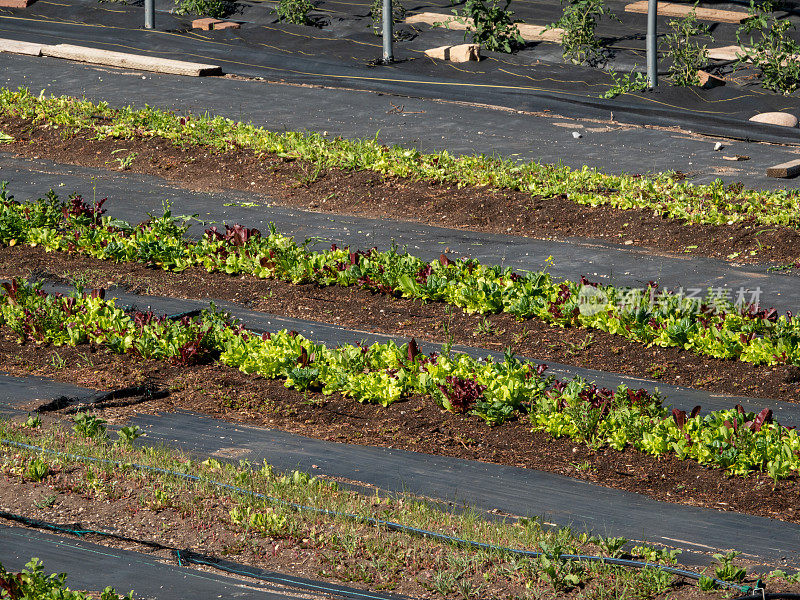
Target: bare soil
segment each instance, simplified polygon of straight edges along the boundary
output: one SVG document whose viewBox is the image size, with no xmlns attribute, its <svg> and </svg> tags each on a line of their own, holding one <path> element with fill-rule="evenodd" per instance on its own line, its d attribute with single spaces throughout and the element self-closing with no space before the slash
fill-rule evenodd
<svg viewBox="0 0 800 600">
<path fill-rule="evenodd" d="M 7 115 L 0 115 L 0 128 L 16 139 L 2 148 L 24 157 L 47 158 L 56 162 L 108 169 L 119 168 L 119 159 L 136 154 L 128 168 L 134 172 L 155 175 L 194 190 L 207 191 L 242 190 L 264 195 L 264 200 L 315 211 L 405 220 L 474 231 L 558 239 L 581 237 L 675 253 L 706 256 L 724 259 L 737 252 L 740 262 L 794 264 L 799 258 L 800 232 L 790 227 L 769 227 L 753 222 L 716 226 L 686 224 L 641 210 L 620 210 L 607 207 L 588 207 L 575 204 L 563 196 L 533 197 L 526 193 L 494 190 L 483 187 L 456 187 L 390 177 L 367 171 L 318 170 L 307 163 L 238 149 L 220 152 L 200 147 L 177 147 L 162 139 L 93 140 L 88 132 L 65 137 L 62 131 L 47 125 L 38 125 Z"/>
<path fill-rule="evenodd" d="M 106 546 L 144 553 L 167 563 L 177 564 L 173 550 L 186 550 L 297 577 L 333 582 L 353 588 L 387 591 L 413 598 L 442 598 L 431 590 L 441 552 L 432 550 L 421 541 L 408 540 L 401 555 L 382 560 L 375 558 L 376 550 L 364 547 L 346 552 L 330 546 L 323 537 L 331 532 L 330 526 L 319 525 L 296 536 L 273 536 L 247 530 L 231 522 L 230 511 L 236 504 L 231 498 L 197 490 L 177 494 L 162 490 L 157 479 L 123 471 L 107 472 L 82 465 L 68 464 L 53 467 L 49 475 L 39 482 L 3 470 L 0 461 L 0 511 L 70 528 L 112 533 L 115 537 L 87 533 L 81 539 Z M 513 565 L 506 565 L 509 576 L 485 580 L 482 571 L 484 561 L 477 561 L 459 577 L 469 581 L 487 597 L 498 598 L 525 597 L 525 588 L 519 577 L 513 577 Z M 573 590 L 556 594 L 544 583 L 534 584 L 535 597 L 581 598 L 602 592 L 606 577 L 597 577 Z M 694 585 L 677 578 L 672 591 L 689 600 L 724 597 L 718 593 L 703 593 Z M 796 591 L 800 586 L 771 581 L 770 591 Z M 391 545 L 398 534 L 385 532 L 386 554 L 404 547 Z M 14 460 L 14 450 L 0 447 L 0 459 Z M 19 521 L 0 517 L 0 525 L 20 527 Z M 488 562 L 507 563 L 503 557 L 494 557 Z M 105 580 L 99 576 L 98 587 L 105 586 Z M 453 592 L 446 597 L 461 598 Z"/>
</svg>

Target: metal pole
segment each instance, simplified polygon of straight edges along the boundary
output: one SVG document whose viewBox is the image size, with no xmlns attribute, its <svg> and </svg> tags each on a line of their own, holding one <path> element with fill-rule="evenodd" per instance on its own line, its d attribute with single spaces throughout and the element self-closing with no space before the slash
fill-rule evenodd
<svg viewBox="0 0 800 600">
<path fill-rule="evenodd" d="M 392 0 L 383 0 L 382 17 L 383 25 L 382 29 L 383 37 L 383 63 L 386 64 L 393 62 L 393 25 Z"/>
<path fill-rule="evenodd" d="M 145 14 L 145 29 L 155 29 L 154 18 L 154 0 L 144 0 Z"/>
<path fill-rule="evenodd" d="M 657 20 L 656 22 L 658 4 L 658 0 L 648 0 L 648 9 L 647 32 L 646 42 L 647 50 L 647 75 L 649 87 L 653 88 L 658 86 L 658 77 L 657 36 Z"/>
</svg>

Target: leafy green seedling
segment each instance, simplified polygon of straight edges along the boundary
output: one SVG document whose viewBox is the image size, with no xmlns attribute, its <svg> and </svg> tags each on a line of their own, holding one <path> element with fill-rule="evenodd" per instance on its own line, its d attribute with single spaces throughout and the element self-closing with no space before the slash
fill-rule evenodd
<svg viewBox="0 0 800 600">
<path fill-rule="evenodd" d="M 42 423 L 41 417 L 38 414 L 34 415 L 29 414 L 23 426 L 33 429 L 40 427 Z"/>
<path fill-rule="evenodd" d="M 123 445 L 132 446 L 133 442 L 139 437 L 144 434 L 139 426 L 125 426 L 116 432 L 119 436 L 118 443 Z"/>
<path fill-rule="evenodd" d="M 742 553 L 738 551 L 733 551 L 725 554 L 717 553 L 712 555 L 721 565 L 715 568 L 715 576 L 722 581 L 741 582 L 745 579 L 747 573 L 746 569 L 734 565 L 733 561 Z"/>
<path fill-rule="evenodd" d="M 74 423 L 73 430 L 78 434 L 84 437 L 91 438 L 104 438 L 106 434 L 106 421 L 95 416 L 84 413 L 78 413 L 73 418 Z"/>
<path fill-rule="evenodd" d="M 713 578 L 705 575 L 702 575 L 698 581 L 698 586 L 700 590 L 706 592 L 714 590 L 717 588 L 717 584 Z"/>
<path fill-rule="evenodd" d="M 28 463 L 25 473 L 26 476 L 33 481 L 37 482 L 41 481 L 50 474 L 50 467 L 48 463 L 39 457 L 36 457 Z"/>
<path fill-rule="evenodd" d="M 606 538 L 599 536 L 591 540 L 597 544 L 606 555 L 610 557 L 617 557 L 621 555 L 623 546 L 628 543 L 628 539 L 623 537 L 608 537 Z"/>
</svg>

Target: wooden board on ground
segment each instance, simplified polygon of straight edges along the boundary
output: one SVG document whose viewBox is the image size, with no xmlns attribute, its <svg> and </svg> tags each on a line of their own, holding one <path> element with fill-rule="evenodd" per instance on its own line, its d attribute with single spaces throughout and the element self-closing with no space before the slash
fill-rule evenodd
<svg viewBox="0 0 800 600">
<path fill-rule="evenodd" d="M 35 56 L 41 56 L 42 52 L 42 44 L 33 43 L 21 41 L 4 39 L 0 39 L 0 52 L 14 53 Z"/>
<path fill-rule="evenodd" d="M 42 46 L 41 52 L 45 56 L 95 64 L 185 76 L 193 76 L 218 75 L 222 73 L 221 68 L 216 65 L 203 64 L 162 58 L 109 51 L 102 49 L 63 44 L 49 46 Z"/>
<path fill-rule="evenodd" d="M 796 159 L 791 161 L 770 167 L 767 169 L 766 173 L 768 177 L 783 178 L 796 177 L 800 172 L 800 159 Z"/>
<path fill-rule="evenodd" d="M 670 17 L 684 17 L 694 11 L 698 19 L 711 21 L 731 23 L 741 23 L 750 16 L 747 12 L 722 10 L 697 7 L 669 2 L 658 2 L 658 15 Z M 627 12 L 648 14 L 648 0 L 641 0 L 627 5 L 623 8 Z"/>
<path fill-rule="evenodd" d="M 718 60 L 738 60 L 740 56 L 744 55 L 747 50 L 737 45 L 733 45 L 717 48 L 709 48 L 707 51 L 708 58 Z"/>
<path fill-rule="evenodd" d="M 407 17 L 405 22 L 411 24 L 417 24 L 421 23 L 431 25 L 435 23 L 442 23 L 444 27 L 453 30 L 465 30 L 472 25 L 472 19 L 461 19 L 451 14 L 425 12 Z M 546 27 L 544 26 L 522 23 L 518 23 L 517 27 L 523 39 L 527 41 L 543 41 L 556 43 L 560 43 L 563 35 L 563 29 L 552 29 L 545 31 Z"/>
<path fill-rule="evenodd" d="M 748 53 L 753 54 L 753 49 L 749 47 L 744 47 L 734 45 L 716 48 L 711 48 L 707 50 L 707 54 L 708 58 L 718 60 L 736 60 Z M 797 62 L 800 62 L 800 55 L 792 55 L 792 59 Z M 745 58 L 747 62 L 752 62 L 749 58 Z"/>
</svg>

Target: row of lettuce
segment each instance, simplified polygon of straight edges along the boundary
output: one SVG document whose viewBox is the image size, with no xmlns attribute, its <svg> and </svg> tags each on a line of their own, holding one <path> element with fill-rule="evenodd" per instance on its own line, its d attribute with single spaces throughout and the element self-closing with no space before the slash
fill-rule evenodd
<svg viewBox="0 0 800 600">
<path fill-rule="evenodd" d="M 66 136 L 80 132 L 102 139 L 158 138 L 180 146 L 200 146 L 220 152 L 244 149 L 260 154 L 310 161 L 322 168 L 374 171 L 381 174 L 461 186 L 483 186 L 527 192 L 533 196 L 550 197 L 558 196 L 583 205 L 606 205 L 621 209 L 646 209 L 657 215 L 689 222 L 719 225 L 750 221 L 768 225 L 796 226 L 800 221 L 797 190 L 754 191 L 725 186 L 720 180 L 708 185 L 694 185 L 670 175 L 608 175 L 586 167 L 576 171 L 561 165 L 545 165 L 533 162 L 523 163 L 483 155 L 454 156 L 445 151 L 426 155 L 414 149 L 384 146 L 375 139 L 359 140 L 330 139 L 310 132 L 274 132 L 219 116 L 191 115 L 182 116 L 148 107 L 113 109 L 105 102 L 96 104 L 84 99 L 35 95 L 25 88 L 14 90 L 0 87 L 0 111 L 42 125 L 57 128 Z"/>
<path fill-rule="evenodd" d="M 26 244 L 64 252 L 75 252 L 105 260 L 140 263 L 176 272 L 192 267 L 235 275 L 246 274 L 261 278 L 274 278 L 295 284 L 312 283 L 323 286 L 360 286 L 377 292 L 429 302 L 445 302 L 471 313 L 508 313 L 519 319 L 535 318 L 561 327 L 578 326 L 600 330 L 651 346 L 676 347 L 712 358 L 735 359 L 755 364 L 800 364 L 800 322 L 789 313 L 785 315 L 748 304 L 734 305 L 730 299 L 707 296 L 703 302 L 658 288 L 653 282 L 641 291 L 601 285 L 587 281 L 556 280 L 546 271 L 519 272 L 497 266 L 486 266 L 473 259 L 451 260 L 444 255 L 430 263 L 399 249 L 356 251 L 335 246 L 320 252 L 272 229 L 267 235 L 238 225 L 207 229 L 199 241 L 187 237 L 189 219 L 174 217 L 168 209 L 136 226 L 104 215 L 103 201 L 88 205 L 79 195 L 63 201 L 53 193 L 36 201 L 20 203 L 3 189 L 0 193 L 0 245 Z"/>
<path fill-rule="evenodd" d="M 476 359 L 466 354 L 422 354 L 413 340 L 406 344 L 343 345 L 332 349 L 285 330 L 259 335 L 244 329 L 228 316 L 210 309 L 199 316 L 172 319 L 139 312 L 127 312 L 105 298 L 101 290 L 66 297 L 47 293 L 23 280 L 3 284 L 4 293 L 0 298 L 0 325 L 14 332 L 21 339 L 56 345 L 100 344 L 115 352 L 184 364 L 210 359 L 267 378 L 284 379 L 286 387 L 332 394 L 336 392 L 360 402 L 387 405 L 415 395 L 430 398 L 447 410 L 471 413 L 496 426 L 510 419 L 528 419 L 534 431 L 544 431 L 555 437 L 566 436 L 594 447 L 607 446 L 618 451 L 630 446 L 654 456 L 675 455 L 741 475 L 760 470 L 776 480 L 794 476 L 800 468 L 800 438 L 797 431 L 774 422 L 768 408 L 755 415 L 738 407 L 701 416 L 698 409 L 690 413 L 666 407 L 658 395 L 621 386 L 614 391 L 590 385 L 579 377 L 562 381 L 546 374 L 546 366 L 522 361 L 507 352 L 504 360 Z"/>
</svg>

